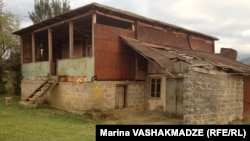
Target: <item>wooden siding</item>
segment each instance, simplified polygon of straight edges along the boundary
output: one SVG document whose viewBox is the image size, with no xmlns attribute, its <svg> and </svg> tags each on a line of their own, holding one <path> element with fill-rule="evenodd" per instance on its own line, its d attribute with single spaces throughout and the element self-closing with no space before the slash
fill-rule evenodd
<svg viewBox="0 0 250 141">
<path fill-rule="evenodd" d="M 94 38 L 94 42 L 95 48 L 94 46 L 95 62 L 95 76 L 96 74 L 98 80 L 128 80 L 135 79 L 135 54 L 133 50 L 121 43 L 120 39 L 120 35 L 123 35 L 129 37 L 134 37 L 134 33 L 132 30 L 128 30 L 116 27 L 106 26 L 108 25 L 95 24 Z"/>
</svg>

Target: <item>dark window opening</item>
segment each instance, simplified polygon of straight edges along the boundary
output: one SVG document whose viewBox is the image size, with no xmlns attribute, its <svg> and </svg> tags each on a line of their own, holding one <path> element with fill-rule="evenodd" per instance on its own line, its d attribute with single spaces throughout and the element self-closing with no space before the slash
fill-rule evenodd
<svg viewBox="0 0 250 141">
<path fill-rule="evenodd" d="M 122 28 L 132 30 L 132 23 L 127 22 L 111 18 L 103 16 L 98 15 L 97 19 L 97 23 L 111 26 Z"/>
<path fill-rule="evenodd" d="M 161 87 L 161 79 L 159 78 L 152 78 L 151 81 L 151 97 L 160 97 Z"/>
</svg>

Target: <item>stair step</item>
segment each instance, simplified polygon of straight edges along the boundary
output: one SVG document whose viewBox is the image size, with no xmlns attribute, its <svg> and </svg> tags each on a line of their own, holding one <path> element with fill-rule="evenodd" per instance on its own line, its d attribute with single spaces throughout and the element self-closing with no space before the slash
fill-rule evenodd
<svg viewBox="0 0 250 141">
<path fill-rule="evenodd" d="M 40 97 L 44 94 L 51 88 L 56 85 L 58 81 L 57 82 L 58 77 L 59 76 L 55 77 L 52 79 L 47 80 L 36 89 L 26 100 L 25 98 L 25 101 L 20 102 L 20 104 L 26 107 L 29 107 L 31 104 L 31 107 L 35 106 L 37 104 L 33 104 L 37 102 L 34 102 L 40 98 L 38 97 Z"/>
</svg>

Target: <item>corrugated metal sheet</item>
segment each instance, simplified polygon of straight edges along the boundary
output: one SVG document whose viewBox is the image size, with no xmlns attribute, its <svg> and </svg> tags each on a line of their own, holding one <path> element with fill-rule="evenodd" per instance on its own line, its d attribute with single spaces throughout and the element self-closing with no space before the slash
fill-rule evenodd
<svg viewBox="0 0 250 141">
<path fill-rule="evenodd" d="M 173 63 L 179 61 L 181 61 L 189 63 L 191 63 L 187 61 L 191 58 L 203 60 L 207 62 L 212 65 L 227 71 L 231 73 L 239 73 L 250 74 L 250 66 L 244 64 L 224 57 L 217 54 L 209 53 L 205 52 L 186 49 L 176 48 L 165 46 L 156 45 L 147 43 L 147 44 L 133 38 L 130 38 L 121 36 L 122 41 L 124 42 L 140 54 L 150 61 L 151 61 L 156 64 L 158 64 L 161 68 L 165 69 L 166 68 Z"/>
</svg>

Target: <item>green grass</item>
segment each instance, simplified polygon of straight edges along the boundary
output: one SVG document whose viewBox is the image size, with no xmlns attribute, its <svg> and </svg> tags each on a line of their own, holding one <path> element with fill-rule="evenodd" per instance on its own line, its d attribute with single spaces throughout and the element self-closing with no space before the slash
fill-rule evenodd
<svg viewBox="0 0 250 141">
<path fill-rule="evenodd" d="M 39 107 L 34 109 L 30 109 L 24 108 L 19 106 L 18 102 L 20 101 L 20 97 L 14 96 L 13 102 L 11 106 L 6 106 L 5 103 L 4 96 L 0 94 L 0 141 L 95 141 L 95 125 L 101 122 L 94 121 L 87 119 L 82 116 L 46 107 Z"/>
</svg>

